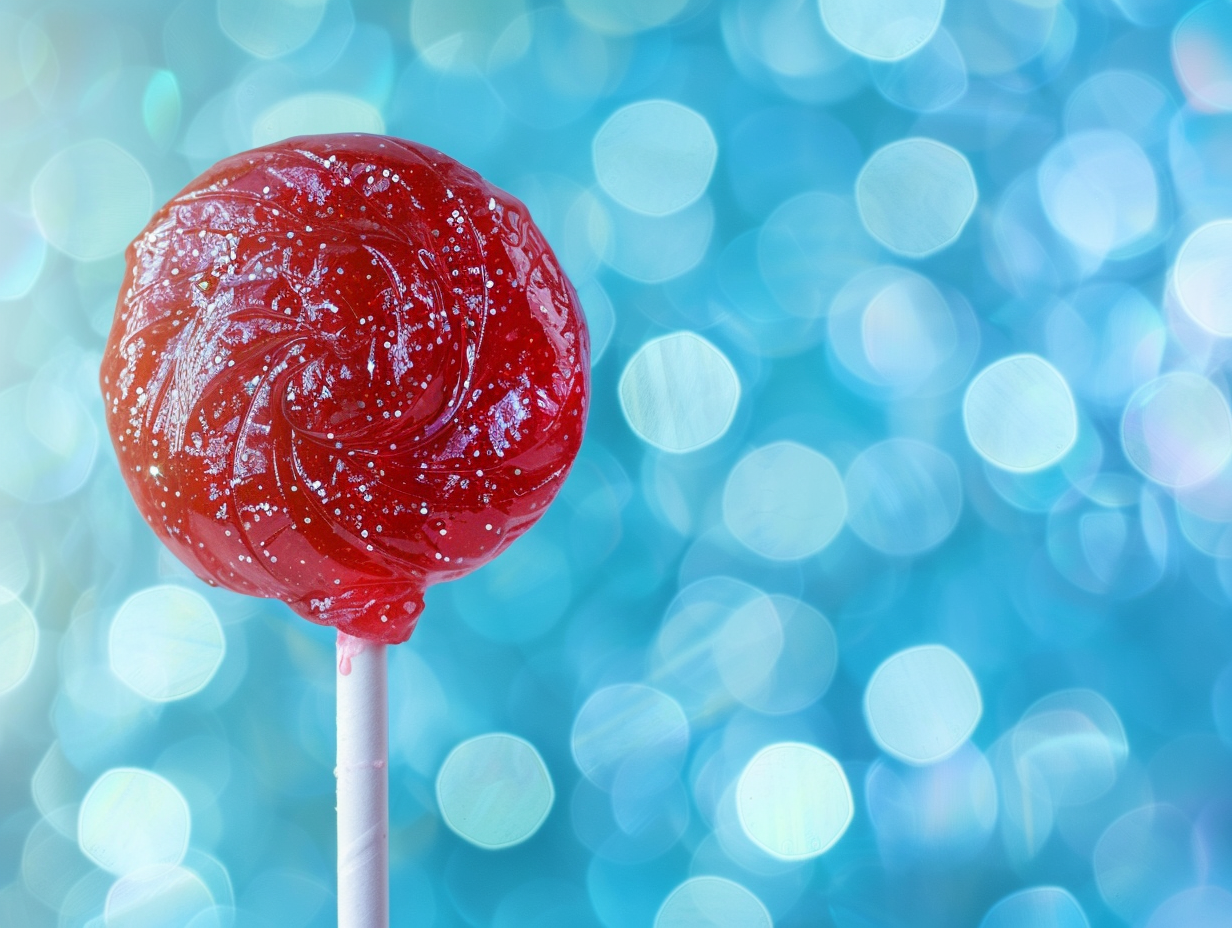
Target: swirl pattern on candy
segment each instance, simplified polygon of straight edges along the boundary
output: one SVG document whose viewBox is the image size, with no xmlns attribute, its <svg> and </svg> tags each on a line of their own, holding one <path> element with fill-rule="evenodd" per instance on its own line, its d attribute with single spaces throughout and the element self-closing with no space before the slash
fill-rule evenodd
<svg viewBox="0 0 1232 928">
<path fill-rule="evenodd" d="M 128 269 L 100 374 L 108 423 L 126 482 L 145 518 L 174 553 L 205 580 L 243 593 L 280 598 L 304 617 L 370 641 L 406 641 L 422 608 L 425 586 L 464 575 L 494 557 L 536 521 L 558 490 L 582 442 L 589 392 L 589 339 L 576 294 L 522 204 L 439 152 L 406 141 L 359 134 L 293 138 L 220 161 L 159 210 L 127 251 Z"/>
</svg>

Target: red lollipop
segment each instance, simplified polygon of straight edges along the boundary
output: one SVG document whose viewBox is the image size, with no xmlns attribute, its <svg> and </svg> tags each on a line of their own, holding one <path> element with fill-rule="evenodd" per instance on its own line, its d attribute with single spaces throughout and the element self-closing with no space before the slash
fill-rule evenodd
<svg viewBox="0 0 1232 928">
<path fill-rule="evenodd" d="M 143 515 L 167 546 L 205 581 L 245 593 L 282 599 L 304 617 L 367 640 L 396 643 L 407 640 L 420 613 L 426 585 L 463 575 L 488 561 L 534 523 L 557 492 L 581 442 L 588 399 L 588 339 L 577 296 L 523 205 L 441 153 L 402 140 L 368 135 L 299 137 L 223 159 L 160 209 L 127 251 L 128 269 L 101 371 L 107 419 L 126 482 Z"/>
<path fill-rule="evenodd" d="M 357 134 L 294 138 L 222 160 L 160 209 L 127 251 L 128 268 L 100 372 L 107 420 L 125 480 L 142 514 L 166 545 L 203 580 L 244 593 L 281 599 L 307 619 L 339 628 L 339 928 L 383 928 L 388 924 L 384 644 L 406 641 L 422 609 L 425 586 L 463 575 L 493 558 L 539 518 L 558 490 L 582 442 L 589 392 L 589 340 L 576 294 L 523 205 L 441 153 L 403 140 Z"/>
</svg>

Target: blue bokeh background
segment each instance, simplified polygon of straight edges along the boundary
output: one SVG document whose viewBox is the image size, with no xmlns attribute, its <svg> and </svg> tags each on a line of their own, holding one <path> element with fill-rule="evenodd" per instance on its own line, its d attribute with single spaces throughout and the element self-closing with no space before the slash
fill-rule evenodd
<svg viewBox="0 0 1232 928">
<path fill-rule="evenodd" d="M 130 238 L 158 205 L 220 156 L 304 131 L 383 131 L 441 148 L 525 201 L 581 292 L 595 344 L 590 428 L 575 470 L 544 520 L 499 560 L 447 588 L 434 588 L 413 641 L 391 652 L 391 845 L 394 924 L 411 926 L 975 928 L 1215 928 L 1232 924 L 1232 425 L 1227 402 L 1232 289 L 1232 4 L 1221 0 L 887 0 L 398 0 L 226 0 L 0 3 L 0 927 L 306 928 L 333 924 L 333 636 L 280 606 L 206 587 L 162 550 L 130 504 L 106 437 L 96 377 Z M 539 830 L 503 850 L 441 811 L 438 781 L 465 794 L 497 784 L 511 816 L 544 795 L 482 763 L 444 765 L 457 744 L 504 731 L 534 746 L 555 796 Z M 226 640 L 220 665 L 172 639 L 144 643 L 113 631 L 136 592 L 170 585 L 196 591 Z M 822 854 L 784 837 L 844 805 L 795 759 L 759 794 L 749 760 L 783 742 L 821 748 L 849 783 L 853 818 Z M 199 691 L 156 702 L 123 669 L 153 672 L 171 658 L 208 665 Z M 91 787 L 119 768 L 156 783 L 163 801 L 86 803 Z M 884 661 L 922 644 L 958 658 L 958 683 L 931 664 L 869 684 Z M 738 781 L 770 807 L 768 827 L 740 803 Z M 912 754 L 911 740 L 941 739 L 934 755 Z"/>
</svg>

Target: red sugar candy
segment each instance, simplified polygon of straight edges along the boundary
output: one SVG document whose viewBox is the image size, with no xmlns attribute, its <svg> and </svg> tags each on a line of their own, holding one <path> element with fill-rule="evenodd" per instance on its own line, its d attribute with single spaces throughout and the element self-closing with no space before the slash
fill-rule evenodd
<svg viewBox="0 0 1232 928">
<path fill-rule="evenodd" d="M 589 340 L 576 294 L 523 205 L 440 152 L 395 138 L 351 134 L 295 138 L 224 159 L 162 207 L 127 251 L 128 268 L 100 372 L 107 420 L 125 480 L 144 517 L 173 552 L 205 580 L 240 592 L 284 600 L 301 616 L 360 638 L 392 644 L 407 640 L 423 607 L 425 586 L 464 575 L 497 555 L 539 518 L 558 490 L 579 448 L 588 407 Z"/>
</svg>

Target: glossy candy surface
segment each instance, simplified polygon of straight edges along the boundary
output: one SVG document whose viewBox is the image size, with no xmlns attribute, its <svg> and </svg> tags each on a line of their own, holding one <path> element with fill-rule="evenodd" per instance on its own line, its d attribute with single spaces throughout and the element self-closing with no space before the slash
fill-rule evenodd
<svg viewBox="0 0 1232 928">
<path fill-rule="evenodd" d="M 534 523 L 557 492 L 580 446 L 588 402 L 590 345 L 577 296 L 523 205 L 441 153 L 401 139 L 351 134 L 293 138 L 222 160 L 160 209 L 127 251 L 128 269 L 101 371 L 108 424 L 128 487 L 147 521 L 171 550 L 205 580 L 242 592 L 285 600 L 302 616 L 358 637 L 392 643 L 407 640 L 422 609 L 425 586 L 461 576 L 491 559 Z"/>
</svg>

